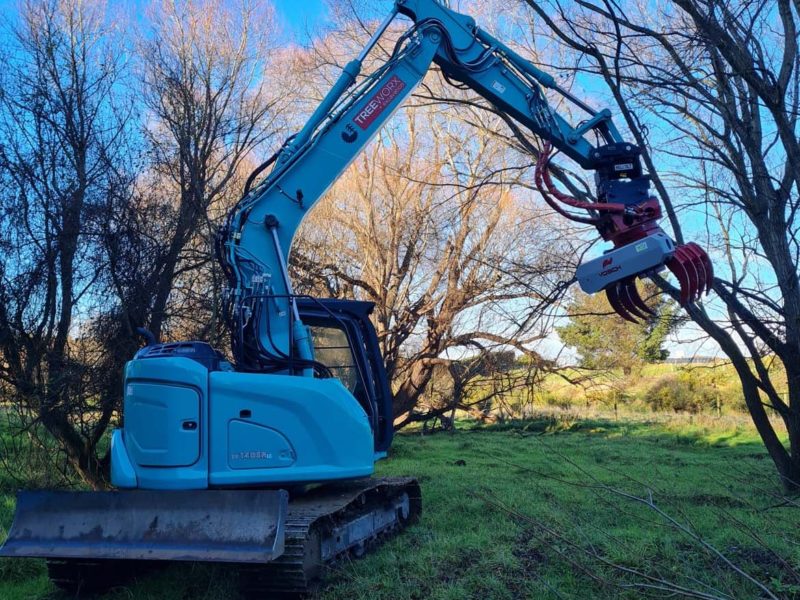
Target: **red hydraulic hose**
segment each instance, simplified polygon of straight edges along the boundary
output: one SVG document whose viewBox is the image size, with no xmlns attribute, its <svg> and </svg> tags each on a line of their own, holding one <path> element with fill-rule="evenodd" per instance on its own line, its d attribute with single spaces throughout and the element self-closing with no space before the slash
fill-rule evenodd
<svg viewBox="0 0 800 600">
<path fill-rule="evenodd" d="M 595 203 L 580 201 L 559 191 L 552 181 L 548 168 L 552 146 L 550 142 L 545 142 L 544 146 L 537 162 L 536 169 L 537 185 L 542 193 L 543 191 L 539 183 L 540 177 L 548 189 L 549 193 L 559 201 L 570 206 L 581 209 L 620 213 L 626 212 L 626 205 L 617 203 Z"/>
</svg>

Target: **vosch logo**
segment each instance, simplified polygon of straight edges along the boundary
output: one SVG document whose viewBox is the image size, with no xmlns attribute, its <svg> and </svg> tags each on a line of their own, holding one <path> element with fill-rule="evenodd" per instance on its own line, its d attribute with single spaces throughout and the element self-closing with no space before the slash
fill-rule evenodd
<svg viewBox="0 0 800 600">
<path fill-rule="evenodd" d="M 396 74 L 390 78 L 360 110 L 353 120 L 362 130 L 366 130 L 389 105 L 402 91 L 407 86 Z"/>
<path fill-rule="evenodd" d="M 605 270 L 600 273 L 600 277 L 605 277 L 621 270 L 621 266 L 618 265 L 606 270 Z"/>
<path fill-rule="evenodd" d="M 611 266 L 613 263 L 613 257 L 608 257 L 603 260 L 602 265 L 602 269 L 605 269 L 599 273 L 599 277 L 605 277 L 618 271 L 621 270 L 621 266 Z M 606 267 L 612 267 L 607 269 Z"/>
</svg>

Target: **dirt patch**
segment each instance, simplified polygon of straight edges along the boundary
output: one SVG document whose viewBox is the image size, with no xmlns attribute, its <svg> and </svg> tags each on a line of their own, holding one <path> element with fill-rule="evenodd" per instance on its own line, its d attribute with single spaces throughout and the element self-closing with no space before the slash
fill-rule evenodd
<svg viewBox="0 0 800 600">
<path fill-rule="evenodd" d="M 539 573 L 549 560 L 539 542 L 530 531 L 526 530 L 519 534 L 515 540 L 512 553 L 518 562 L 518 567 L 505 573 L 503 579 L 507 588 L 514 598 L 529 597 L 530 591 L 529 583 L 540 580 Z"/>
<path fill-rule="evenodd" d="M 512 553 L 520 563 L 520 567 L 527 572 L 538 568 L 542 565 L 547 562 L 547 556 L 536 547 L 528 546 L 523 548 L 519 547 L 515 548 Z"/>
<path fill-rule="evenodd" d="M 763 548 L 755 547 L 730 547 L 728 550 L 728 557 L 750 563 L 757 566 L 767 567 L 774 566 L 777 560 L 773 553 Z"/>
<path fill-rule="evenodd" d="M 465 548 L 448 557 L 439 566 L 437 570 L 437 579 L 446 584 L 452 583 L 460 579 L 477 565 L 480 557 L 479 552 Z"/>
<path fill-rule="evenodd" d="M 724 549 L 724 554 L 730 561 L 762 582 L 770 582 L 774 585 L 779 585 L 783 593 L 782 597 L 795 599 L 800 597 L 800 575 L 778 556 L 766 548 L 747 546 L 732 546 Z M 722 560 L 718 558 L 716 567 L 726 568 Z"/>
</svg>

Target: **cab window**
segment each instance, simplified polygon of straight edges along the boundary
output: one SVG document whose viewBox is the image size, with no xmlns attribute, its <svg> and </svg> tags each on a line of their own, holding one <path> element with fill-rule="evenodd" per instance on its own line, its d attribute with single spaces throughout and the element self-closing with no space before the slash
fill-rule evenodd
<svg viewBox="0 0 800 600">
<path fill-rule="evenodd" d="M 328 367 L 331 371 L 351 393 L 355 392 L 358 382 L 358 372 L 346 332 L 338 327 L 312 325 L 310 328 L 314 347 L 315 359 Z"/>
</svg>

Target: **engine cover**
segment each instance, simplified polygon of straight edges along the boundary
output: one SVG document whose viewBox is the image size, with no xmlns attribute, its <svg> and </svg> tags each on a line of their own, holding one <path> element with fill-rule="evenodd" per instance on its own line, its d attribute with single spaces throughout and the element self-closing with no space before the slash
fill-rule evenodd
<svg viewBox="0 0 800 600">
<path fill-rule="evenodd" d="M 263 373 L 243 373 L 221 368 L 214 370 L 216 358 L 199 344 L 175 343 L 177 350 L 164 356 L 163 348 L 152 348 L 127 364 L 125 382 L 125 419 L 123 429 L 114 432 L 112 440 L 112 482 L 121 489 L 177 490 L 312 483 L 364 477 L 372 474 L 376 457 L 372 430 L 365 409 L 339 380 Z"/>
</svg>

